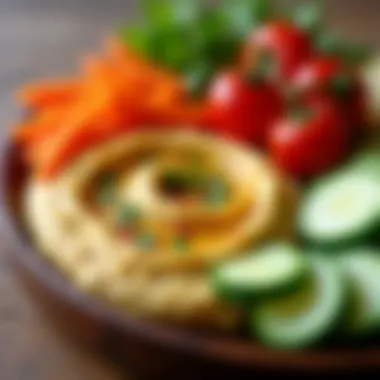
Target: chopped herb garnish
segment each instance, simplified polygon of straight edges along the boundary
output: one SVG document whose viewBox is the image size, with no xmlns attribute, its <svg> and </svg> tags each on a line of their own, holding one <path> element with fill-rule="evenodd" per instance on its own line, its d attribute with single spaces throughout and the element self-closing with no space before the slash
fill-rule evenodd
<svg viewBox="0 0 380 380">
<path fill-rule="evenodd" d="M 141 232 L 137 237 L 137 243 L 141 248 L 146 249 L 151 249 L 155 247 L 156 243 L 157 242 L 155 237 L 152 233 L 146 232 Z"/>
<path fill-rule="evenodd" d="M 215 206 L 219 206 L 227 201 L 229 196 L 229 188 L 226 182 L 223 180 L 219 178 L 213 178 L 209 180 L 209 183 L 206 192 L 206 202 L 210 205 Z"/>
<path fill-rule="evenodd" d="M 174 241 L 174 246 L 176 250 L 177 251 L 182 252 L 186 251 L 189 247 L 189 241 L 187 237 L 182 235 L 180 235 L 176 237 Z"/>
<path fill-rule="evenodd" d="M 101 205 L 107 205 L 113 203 L 115 199 L 115 191 L 116 177 L 115 173 L 109 172 L 104 172 L 99 175 L 96 181 L 98 185 L 98 190 L 96 194 L 97 203 Z"/>
<path fill-rule="evenodd" d="M 175 168 L 165 171 L 161 176 L 159 185 L 162 191 L 166 194 L 175 196 L 178 195 L 182 196 L 183 195 L 195 192 L 199 189 L 202 181 L 202 177 L 198 169 L 194 168 L 183 168 L 173 169 Z"/>
<path fill-rule="evenodd" d="M 117 219 L 117 223 L 120 228 L 122 228 L 134 226 L 139 222 L 140 218 L 140 213 L 138 209 L 135 206 L 131 205 L 123 205 L 118 212 Z"/>
<path fill-rule="evenodd" d="M 97 202 L 99 205 L 103 206 L 111 204 L 114 201 L 115 197 L 115 190 L 113 186 L 107 185 L 103 185 L 98 191 L 96 196 Z"/>
<path fill-rule="evenodd" d="M 101 174 L 100 174 L 97 180 L 98 186 L 98 190 L 96 196 L 98 204 L 103 205 L 107 205 L 113 202 L 115 198 L 115 184 L 116 182 L 115 173 L 105 172 Z"/>
<path fill-rule="evenodd" d="M 104 184 L 114 184 L 116 181 L 116 174 L 113 172 L 107 171 L 100 174 L 98 180 L 101 185 Z"/>
</svg>

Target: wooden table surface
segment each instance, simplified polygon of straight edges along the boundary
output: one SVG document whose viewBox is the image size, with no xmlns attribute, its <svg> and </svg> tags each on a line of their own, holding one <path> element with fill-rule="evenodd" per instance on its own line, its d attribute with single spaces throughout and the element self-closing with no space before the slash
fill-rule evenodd
<svg viewBox="0 0 380 380">
<path fill-rule="evenodd" d="M 22 82 L 41 76 L 52 76 L 69 73 L 75 71 L 78 55 L 84 52 L 96 51 L 102 36 L 123 20 L 134 15 L 138 1 L 126 0 L 0 0 L 0 113 L 1 136 L 3 140 L 11 124 L 18 117 L 18 110 L 12 99 L 12 91 Z M 50 326 L 49 322 L 27 296 L 12 274 L 12 270 L 6 259 L 5 253 L 0 244 L 0 380 L 65 380 L 69 379 L 100 380 L 133 379 L 130 375 L 120 372 L 101 358 L 95 358 L 75 347 Z M 380 0 L 335 0 L 329 2 L 329 15 L 336 25 L 351 36 L 361 38 L 379 47 Z"/>
</svg>

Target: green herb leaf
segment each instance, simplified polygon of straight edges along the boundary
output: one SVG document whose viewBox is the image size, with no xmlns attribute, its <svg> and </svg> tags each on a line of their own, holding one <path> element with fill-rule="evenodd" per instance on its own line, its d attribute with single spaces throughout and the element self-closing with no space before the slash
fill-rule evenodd
<svg viewBox="0 0 380 380">
<path fill-rule="evenodd" d="M 175 20 L 178 24 L 183 24 L 188 25 L 192 23 L 196 23 L 202 10 L 201 1 L 199 0 L 172 0 L 172 10 L 173 16 Z"/>
<path fill-rule="evenodd" d="M 269 20 L 274 14 L 272 0 L 225 0 L 222 6 L 223 12 L 226 14 L 228 23 L 232 29 L 238 32 L 239 36 L 244 37 L 255 27 Z"/>
<path fill-rule="evenodd" d="M 141 0 L 141 4 L 143 12 L 147 22 L 153 25 L 167 25 L 173 23 L 173 14 L 172 5 L 170 0 Z"/>
<path fill-rule="evenodd" d="M 142 9 L 144 18 L 143 26 L 138 26 L 122 28 L 120 33 L 124 41 L 131 45 L 148 58 L 159 64 L 185 76 L 194 95 L 199 96 L 207 85 L 212 75 L 218 70 L 234 62 L 242 43 L 242 36 L 239 32 L 237 26 L 240 22 L 235 25 L 231 22 L 230 10 L 226 11 L 222 6 L 213 8 L 202 5 L 201 0 L 144 0 Z M 241 11 L 241 15 L 250 14 L 247 26 L 250 29 L 255 20 L 263 19 L 268 12 L 270 2 L 266 0 L 238 0 L 241 5 L 247 7 L 248 11 Z M 231 10 L 235 5 L 235 0 L 227 0 Z"/>
<path fill-rule="evenodd" d="M 274 13 L 273 1 L 269 0 L 253 0 L 255 1 L 250 0 L 249 3 L 251 4 L 250 9 L 249 11 L 252 18 L 253 25 L 255 26 L 259 24 L 261 24 L 268 21 L 269 19 L 273 17 L 275 12 Z"/>
<path fill-rule="evenodd" d="M 184 42 L 186 39 L 187 32 L 181 27 L 174 27 L 170 29 L 158 30 L 153 31 L 154 35 L 152 38 L 154 41 L 154 46 L 151 47 L 151 51 L 155 53 L 153 56 L 156 61 L 166 66 L 167 67 L 177 71 L 182 72 L 189 62 L 193 60 L 193 52 Z"/>
<path fill-rule="evenodd" d="M 349 63 L 356 66 L 364 63 L 369 61 L 371 58 L 372 54 L 371 50 L 368 46 L 361 44 L 350 44 L 352 45 L 347 45 L 344 50 L 344 52 L 345 60 Z"/>
<path fill-rule="evenodd" d="M 186 83 L 187 87 L 191 94 L 195 97 L 200 97 L 203 93 L 207 87 L 214 73 L 214 68 L 207 64 L 208 63 L 199 62 L 199 64 L 192 67 L 185 75 Z"/>
<path fill-rule="evenodd" d="M 336 57 L 341 59 L 348 64 L 353 66 L 357 66 L 362 64 L 369 60 L 371 56 L 371 51 L 367 45 L 361 44 L 353 42 L 349 42 L 340 35 L 336 33 L 326 30 L 319 35 L 316 41 L 316 46 L 318 51 L 325 56 Z"/>
<path fill-rule="evenodd" d="M 235 43 L 233 35 L 230 32 L 223 13 L 211 10 L 203 10 L 198 21 L 198 25 L 193 29 L 191 38 L 193 47 L 197 53 L 197 60 L 204 60 L 214 65 L 223 65 L 228 63 L 233 59 L 232 57 L 235 53 Z"/>
<path fill-rule="evenodd" d="M 127 42 L 126 43 L 137 51 L 144 53 L 146 53 L 149 51 L 150 45 L 149 35 L 144 27 L 140 25 L 136 26 L 135 25 L 131 26 L 127 25 L 129 26 L 124 26 L 120 28 L 120 35 L 123 41 Z"/>
<path fill-rule="evenodd" d="M 326 30 L 324 32 L 319 34 L 316 40 L 316 47 L 318 51 L 324 55 L 329 56 L 341 56 L 343 49 L 343 40 L 339 34 Z"/>
<path fill-rule="evenodd" d="M 320 32 L 325 25 L 324 13 L 324 0 L 315 0 L 313 1 L 305 1 L 300 4 L 295 8 L 293 16 L 293 21 L 299 26 L 306 31 L 312 35 Z"/>
</svg>

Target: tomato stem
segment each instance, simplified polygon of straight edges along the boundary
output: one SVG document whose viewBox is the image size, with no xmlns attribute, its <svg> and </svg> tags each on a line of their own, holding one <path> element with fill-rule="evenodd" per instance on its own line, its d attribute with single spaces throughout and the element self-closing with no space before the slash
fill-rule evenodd
<svg viewBox="0 0 380 380">
<path fill-rule="evenodd" d="M 340 72 L 332 78 L 329 84 L 329 87 L 333 93 L 337 98 L 341 100 L 345 100 L 349 98 L 352 94 L 354 89 L 353 87 L 353 83 L 351 78 L 348 74 L 344 72 Z"/>
<path fill-rule="evenodd" d="M 294 107 L 289 111 L 289 117 L 294 121 L 298 123 L 302 124 L 309 120 L 309 119 L 313 117 L 314 113 L 312 109 L 308 107 L 299 105 L 298 105 Z"/>
<path fill-rule="evenodd" d="M 257 55 L 257 59 L 255 61 L 254 66 L 248 73 L 247 77 L 247 81 L 252 84 L 262 84 L 273 78 L 276 71 L 275 68 L 275 61 L 273 56 L 271 53 L 264 51 Z"/>
</svg>

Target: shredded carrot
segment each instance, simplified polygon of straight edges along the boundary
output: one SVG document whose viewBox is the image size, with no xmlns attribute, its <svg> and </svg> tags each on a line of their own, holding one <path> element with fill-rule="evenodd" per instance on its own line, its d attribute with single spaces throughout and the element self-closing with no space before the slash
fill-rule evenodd
<svg viewBox="0 0 380 380">
<path fill-rule="evenodd" d="M 54 178 L 72 161 L 85 150 L 117 135 L 142 126 L 158 126 L 168 124 L 199 125 L 203 122 L 205 107 L 201 104 L 196 104 L 189 98 L 182 78 L 156 65 L 133 52 L 116 38 L 110 38 L 105 41 L 103 54 L 86 56 L 82 59 L 78 78 L 40 82 L 22 87 L 17 96 L 22 105 L 33 111 L 32 115 L 15 127 L 14 138 L 22 144 L 28 163 L 41 179 Z"/>
<path fill-rule="evenodd" d="M 30 108 L 37 109 L 57 105 L 64 104 L 65 102 L 70 100 L 77 95 L 80 87 L 80 83 L 77 80 L 59 80 L 33 84 L 28 85 L 21 88 L 17 95 L 18 100 L 25 106 Z"/>
</svg>

